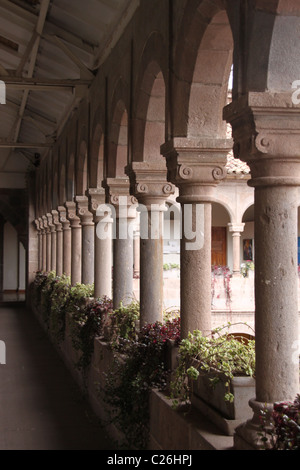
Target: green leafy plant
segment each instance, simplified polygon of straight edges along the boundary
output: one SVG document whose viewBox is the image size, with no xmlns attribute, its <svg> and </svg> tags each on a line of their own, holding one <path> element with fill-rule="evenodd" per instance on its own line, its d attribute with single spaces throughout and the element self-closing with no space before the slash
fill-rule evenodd
<svg viewBox="0 0 300 470">
<path fill-rule="evenodd" d="M 300 395 L 298 394 L 293 402 L 279 402 L 274 404 L 273 409 L 271 413 L 266 410 L 262 412 L 260 417 L 261 421 L 261 430 L 259 433 L 262 443 L 263 448 L 267 450 L 300 450 Z"/>
<path fill-rule="evenodd" d="M 83 309 L 80 309 L 75 312 L 72 319 L 73 324 L 72 337 L 72 344 L 74 349 L 81 352 L 78 362 L 76 363 L 76 367 L 85 371 L 90 364 L 93 352 L 94 352 L 94 342 L 95 338 L 103 333 L 103 327 L 109 313 L 112 309 L 112 300 L 106 297 L 105 297 L 88 302 Z"/>
<path fill-rule="evenodd" d="M 255 372 L 255 344 L 254 340 L 245 340 L 242 338 L 236 338 L 227 333 L 221 335 L 223 327 L 214 330 L 212 337 L 203 336 L 200 331 L 196 330 L 192 333 L 189 333 L 188 338 L 182 340 L 179 349 L 179 362 L 173 379 L 170 385 L 174 408 L 190 401 L 193 385 L 193 381 L 197 380 L 200 375 L 211 374 L 211 383 L 212 387 L 221 380 L 221 376 L 225 378 L 226 392 L 224 398 L 227 401 L 231 402 L 235 399 L 230 389 L 230 380 L 236 376 L 254 376 Z"/>
<path fill-rule="evenodd" d="M 147 446 L 149 431 L 149 395 L 152 388 L 163 390 L 166 386 L 168 373 L 165 362 L 165 355 L 168 338 L 178 343 L 180 339 L 180 320 L 176 319 L 161 323 L 149 324 L 142 329 L 136 340 L 120 339 L 113 363 L 109 372 L 106 377 L 106 384 L 103 392 L 105 401 L 111 409 L 111 420 L 123 433 L 125 437 L 124 447 L 143 449 Z M 122 355 L 118 354 L 121 349 Z"/>
<path fill-rule="evenodd" d="M 166 271 L 174 269 L 180 269 L 180 265 L 175 263 L 164 263 L 163 266 L 163 270 Z"/>
<path fill-rule="evenodd" d="M 50 272 L 40 276 L 40 283 L 38 288 L 40 292 L 40 300 L 42 317 L 44 322 L 49 329 L 49 324 L 51 312 L 51 301 L 52 291 L 55 283 L 57 279 L 55 271 Z"/>
<path fill-rule="evenodd" d="M 124 305 L 121 303 L 119 308 L 114 310 L 109 316 L 107 321 L 108 325 L 108 332 L 109 330 L 108 338 L 110 342 L 117 344 L 120 339 L 135 340 L 137 332 L 137 326 L 140 316 L 140 307 L 139 302 L 134 300 L 128 305 Z"/>
<path fill-rule="evenodd" d="M 60 277 L 56 277 L 53 282 L 52 287 L 50 298 L 50 308 L 49 327 L 53 338 L 59 343 L 64 339 L 65 335 L 66 315 L 66 311 L 68 303 L 70 299 L 71 285 L 70 277 L 63 275 Z"/>
</svg>

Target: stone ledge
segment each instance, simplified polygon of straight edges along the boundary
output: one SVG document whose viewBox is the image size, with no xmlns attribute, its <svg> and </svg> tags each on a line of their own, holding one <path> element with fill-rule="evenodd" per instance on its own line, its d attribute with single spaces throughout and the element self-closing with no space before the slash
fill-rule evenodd
<svg viewBox="0 0 300 470">
<path fill-rule="evenodd" d="M 175 411 L 172 407 L 172 401 L 165 395 L 157 390 L 152 390 L 150 398 L 150 431 L 149 450 L 157 450 L 161 449 L 176 450 L 233 450 L 233 438 L 230 436 L 224 436 L 221 431 L 198 411 L 192 407 L 189 412 L 183 412 Z"/>
</svg>

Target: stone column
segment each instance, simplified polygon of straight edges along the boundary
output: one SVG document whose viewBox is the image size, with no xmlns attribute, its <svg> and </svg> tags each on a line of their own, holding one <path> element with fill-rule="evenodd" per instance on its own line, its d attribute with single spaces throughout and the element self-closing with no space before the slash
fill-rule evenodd
<svg viewBox="0 0 300 470">
<path fill-rule="evenodd" d="M 253 419 L 238 428 L 235 435 L 235 444 L 237 448 L 255 448 L 258 440 L 259 418 L 260 410 L 266 406 L 271 408 L 275 401 L 294 400 L 299 390 L 299 361 L 296 353 L 299 338 L 297 256 L 297 234 L 298 190 L 300 183 L 300 115 L 292 109 L 287 94 L 249 93 L 245 97 L 232 103 L 225 110 L 225 117 L 232 125 L 235 144 L 235 155 L 246 161 L 250 167 L 252 180 L 248 183 L 255 188 L 255 327 L 256 353 L 256 397 L 250 403 L 254 412 Z"/>
<path fill-rule="evenodd" d="M 41 216 L 38 220 L 39 222 L 41 233 L 41 269 L 44 273 L 46 270 L 46 254 L 47 253 L 46 246 L 46 232 L 44 226 L 44 222 Z"/>
<path fill-rule="evenodd" d="M 100 298 L 105 297 L 112 298 L 112 226 L 113 220 L 111 217 L 111 210 L 109 206 L 105 204 L 105 191 L 100 188 L 89 189 L 90 204 L 89 206 L 94 218 L 95 240 L 94 271 L 94 294 L 95 298 Z"/>
<path fill-rule="evenodd" d="M 181 332 L 183 338 L 187 337 L 188 333 L 197 329 L 207 336 L 211 333 L 211 217 L 212 209 L 211 204 L 214 194 L 214 188 L 226 175 L 225 169 L 226 157 L 232 142 L 224 139 L 216 140 L 205 139 L 194 141 L 190 139 L 176 138 L 162 146 L 161 150 L 167 161 L 168 175 L 168 180 L 175 184 L 179 189 L 179 196 L 176 200 L 181 203 L 182 213 L 181 265 Z"/>
<path fill-rule="evenodd" d="M 81 263 L 82 255 L 82 229 L 80 224 L 80 220 L 76 213 L 76 203 L 71 201 L 65 204 L 67 211 L 67 217 L 70 223 L 71 231 L 71 284 L 74 285 L 82 282 L 82 267 Z"/>
<path fill-rule="evenodd" d="M 140 324 L 141 328 L 146 324 L 153 323 L 163 320 L 163 236 L 164 214 L 166 209 L 165 201 L 170 195 L 175 193 L 175 187 L 171 184 L 167 182 L 167 170 L 165 166 L 146 162 L 134 162 L 131 166 L 132 191 L 139 202 L 140 222 Z"/>
<path fill-rule="evenodd" d="M 81 225 L 82 229 L 82 284 L 94 284 L 94 229 L 93 214 L 89 210 L 89 202 L 88 197 L 84 196 L 78 196 L 75 198 L 77 205 L 77 214 L 80 220 Z"/>
<path fill-rule="evenodd" d="M 57 272 L 56 271 L 56 260 L 57 254 L 56 249 L 57 241 L 56 232 L 56 228 L 53 222 L 53 218 L 52 213 L 48 213 L 47 216 L 49 229 L 50 229 L 51 249 L 51 262 L 50 267 L 51 265 L 51 271 Z"/>
<path fill-rule="evenodd" d="M 38 271 L 42 271 L 42 233 L 41 231 L 39 219 L 36 219 L 35 222 L 36 227 L 37 231 L 38 245 Z"/>
<path fill-rule="evenodd" d="M 63 274 L 69 277 L 71 276 L 71 261 L 72 257 L 71 250 L 72 250 L 71 245 L 71 229 L 69 220 L 67 218 L 67 212 L 65 206 L 59 206 L 58 209 L 59 216 L 59 220 L 62 226 L 62 270 Z"/>
<path fill-rule="evenodd" d="M 140 277 L 140 228 L 138 227 L 136 227 L 134 231 L 133 247 L 134 251 L 134 276 L 138 278 Z"/>
<path fill-rule="evenodd" d="M 115 212 L 115 235 L 113 243 L 113 305 L 114 309 L 118 308 L 121 302 L 126 305 L 131 302 L 133 298 L 133 226 L 136 215 L 137 200 L 129 194 L 129 180 L 125 178 L 110 179 L 105 180 L 109 189 L 110 203 L 114 206 Z"/>
<path fill-rule="evenodd" d="M 56 232 L 56 272 L 57 276 L 61 276 L 63 273 L 63 237 L 62 224 L 59 219 L 59 213 L 56 209 L 52 211 L 53 222 Z"/>
<path fill-rule="evenodd" d="M 48 223 L 48 219 L 47 216 L 43 215 L 42 218 L 44 226 L 46 247 L 46 264 L 45 268 L 48 273 L 51 271 L 51 231 Z"/>
<path fill-rule="evenodd" d="M 230 233 L 232 233 L 233 245 L 233 276 L 240 276 L 241 272 L 240 265 L 240 260 L 241 244 L 240 240 L 241 238 L 241 234 L 244 230 L 245 223 L 238 224 L 230 223 L 229 225 L 228 223 Z"/>
</svg>

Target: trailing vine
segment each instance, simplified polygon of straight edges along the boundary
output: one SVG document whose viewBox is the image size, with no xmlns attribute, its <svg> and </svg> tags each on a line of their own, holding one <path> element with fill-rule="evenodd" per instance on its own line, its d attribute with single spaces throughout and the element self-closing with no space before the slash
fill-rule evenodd
<svg viewBox="0 0 300 470">
<path fill-rule="evenodd" d="M 64 340 L 65 335 L 66 317 L 66 311 L 68 303 L 70 299 L 70 277 L 63 275 L 60 277 L 56 277 L 53 283 L 52 287 L 50 307 L 49 327 L 51 332 L 52 337 L 59 343 Z"/>
<path fill-rule="evenodd" d="M 73 325 L 72 334 L 72 344 L 75 350 L 82 352 L 76 366 L 77 368 L 85 371 L 89 367 L 94 349 L 94 339 L 103 333 L 103 327 L 109 313 L 112 309 L 112 300 L 107 297 L 103 297 L 103 298 L 92 301 L 86 304 L 85 308 L 74 313 L 72 320 Z"/>
<path fill-rule="evenodd" d="M 111 420 L 123 433 L 125 437 L 124 447 L 131 449 L 145 449 L 148 442 L 149 432 L 149 398 L 151 388 L 157 388 L 162 390 L 166 389 L 168 374 L 165 359 L 167 340 L 172 339 L 178 344 L 180 340 L 180 320 L 176 319 L 162 323 L 158 322 L 144 327 L 139 334 L 137 340 L 119 339 L 118 347 L 115 351 L 115 358 L 111 368 L 106 377 L 106 384 L 103 393 L 104 400 L 109 406 L 111 410 Z M 122 350 L 122 358 L 118 353 Z"/>
<path fill-rule="evenodd" d="M 139 302 L 133 300 L 129 305 L 125 305 L 121 303 L 119 308 L 112 311 L 109 315 L 107 319 L 108 333 L 108 338 L 111 343 L 117 345 L 120 339 L 135 340 L 136 338 L 138 322 L 140 317 L 140 307 Z"/>
</svg>

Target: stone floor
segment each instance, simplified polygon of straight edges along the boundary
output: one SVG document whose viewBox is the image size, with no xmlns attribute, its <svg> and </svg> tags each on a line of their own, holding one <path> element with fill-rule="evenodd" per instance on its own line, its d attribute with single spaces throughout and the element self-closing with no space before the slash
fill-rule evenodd
<svg viewBox="0 0 300 470">
<path fill-rule="evenodd" d="M 25 310 L 22 304 L 18 307 L 15 303 L 10 306 L 0 307 L 0 340 L 5 343 L 6 357 L 5 364 L 0 365 L 0 450 L 115 450 L 114 443 L 110 441 L 105 431 L 85 401 L 65 366 L 42 330 L 34 316 Z"/>
</svg>

